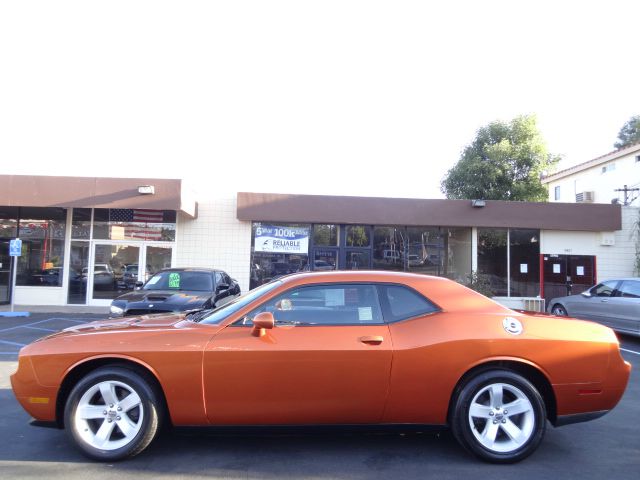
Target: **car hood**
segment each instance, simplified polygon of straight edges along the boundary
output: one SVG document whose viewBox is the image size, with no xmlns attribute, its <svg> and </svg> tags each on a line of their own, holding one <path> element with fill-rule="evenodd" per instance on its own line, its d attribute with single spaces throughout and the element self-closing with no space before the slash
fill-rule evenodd
<svg viewBox="0 0 640 480">
<path fill-rule="evenodd" d="M 148 301 L 152 302 L 165 301 L 169 301 L 173 303 L 186 303 L 190 301 L 199 300 L 204 301 L 212 296 L 212 292 L 200 291 L 186 291 L 164 290 L 137 290 L 120 296 L 115 299 L 116 301 L 133 302 L 137 302 Z"/>
<path fill-rule="evenodd" d="M 192 325 L 192 322 L 185 320 L 186 314 L 175 314 L 159 314 L 113 319 L 98 320 L 70 327 L 48 336 L 42 338 L 42 340 L 63 336 L 68 336 L 80 334 L 104 332 L 121 331 L 132 329 L 158 328 L 165 329 L 179 328 L 183 324 Z"/>
<path fill-rule="evenodd" d="M 137 313 L 158 311 L 181 311 L 199 308 L 212 297 L 212 292 L 191 291 L 149 290 L 139 290 L 128 293 L 116 298 L 112 304 L 124 309 L 126 311 L 133 310 Z M 141 308 L 141 312 L 137 311 Z"/>
<path fill-rule="evenodd" d="M 47 340 L 66 338 L 78 337 L 86 335 L 108 335 L 136 331 L 141 333 L 144 331 L 154 334 L 161 331 L 171 331 L 182 330 L 186 331 L 195 328 L 201 328 L 201 325 L 186 319 L 187 314 L 183 313 L 163 313 L 165 314 L 144 315 L 133 317 L 127 317 L 115 319 L 98 320 L 73 326 L 39 339 L 23 348 L 25 349 L 40 348 L 41 342 Z M 212 325 L 208 325 L 210 334 L 215 334 L 217 328 L 210 328 Z M 223 328 L 219 324 L 212 327 Z"/>
</svg>

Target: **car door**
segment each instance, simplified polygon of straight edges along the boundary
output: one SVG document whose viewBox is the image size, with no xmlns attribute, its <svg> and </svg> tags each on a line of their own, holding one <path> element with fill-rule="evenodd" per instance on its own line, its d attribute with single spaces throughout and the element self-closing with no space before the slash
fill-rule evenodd
<svg viewBox="0 0 640 480">
<path fill-rule="evenodd" d="M 614 296 L 608 299 L 607 312 L 606 314 L 611 321 L 613 328 L 636 334 L 640 334 L 640 281 L 634 280 L 624 280 L 616 291 Z"/>
<path fill-rule="evenodd" d="M 608 280 L 593 287 L 588 291 L 589 295 L 578 295 L 566 298 L 572 300 L 567 303 L 567 309 L 570 316 L 597 321 L 611 326 L 612 319 L 609 314 L 608 302 L 613 296 L 619 281 L 617 280 Z"/>
<path fill-rule="evenodd" d="M 208 418 L 212 424 L 227 425 L 376 423 L 381 421 L 388 392 L 392 352 L 392 345 L 388 326 L 384 323 L 375 286 L 366 284 L 332 284 L 296 287 L 266 302 L 243 318 L 228 326 L 212 339 L 205 349 L 203 371 L 204 389 Z M 252 336 L 252 317 L 263 311 L 273 312 L 276 327 L 266 330 L 264 336 Z"/>
</svg>

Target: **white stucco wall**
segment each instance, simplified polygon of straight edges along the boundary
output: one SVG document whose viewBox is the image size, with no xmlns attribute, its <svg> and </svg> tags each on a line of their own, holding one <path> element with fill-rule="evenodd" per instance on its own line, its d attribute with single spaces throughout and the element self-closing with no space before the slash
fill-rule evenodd
<svg viewBox="0 0 640 480">
<path fill-rule="evenodd" d="M 235 193 L 213 195 L 207 193 L 198 195 L 198 214 L 197 219 L 191 219 L 183 214 L 178 215 L 176 252 L 174 258 L 174 267 L 199 267 L 218 268 L 225 271 L 239 282 L 243 293 L 249 290 L 251 237 L 251 223 L 237 220 L 236 215 L 237 198 Z"/>
<path fill-rule="evenodd" d="M 634 262 L 636 250 L 636 226 L 640 213 L 640 207 L 622 207 L 622 230 L 614 232 L 581 232 L 543 231 L 541 237 L 541 253 L 546 254 L 579 255 L 596 255 L 596 260 L 598 281 L 610 278 L 615 278 L 633 276 L 637 274 L 634 270 Z M 613 237 L 614 245 L 604 245 L 605 241 Z"/>
</svg>

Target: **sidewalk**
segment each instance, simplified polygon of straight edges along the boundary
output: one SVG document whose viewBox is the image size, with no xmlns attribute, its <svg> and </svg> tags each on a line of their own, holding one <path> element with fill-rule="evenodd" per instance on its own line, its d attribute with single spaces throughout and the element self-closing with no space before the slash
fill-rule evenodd
<svg viewBox="0 0 640 480">
<path fill-rule="evenodd" d="M 14 311 L 17 312 L 42 313 L 48 313 L 53 312 L 57 313 L 84 314 L 100 314 L 109 315 L 110 311 L 109 306 L 100 307 L 81 305 L 68 305 L 64 306 L 54 305 L 37 306 L 19 305 L 14 305 Z M 11 310 L 10 305 L 0 305 L 0 312 L 10 312 Z"/>
</svg>

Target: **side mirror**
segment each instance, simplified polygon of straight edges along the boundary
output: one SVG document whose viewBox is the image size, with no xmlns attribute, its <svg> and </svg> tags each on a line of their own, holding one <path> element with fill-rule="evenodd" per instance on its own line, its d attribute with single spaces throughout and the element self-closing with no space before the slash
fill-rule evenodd
<svg viewBox="0 0 640 480">
<path fill-rule="evenodd" d="M 222 291 L 227 290 L 231 287 L 229 285 L 224 283 L 219 283 L 216 290 L 219 292 Z"/>
<path fill-rule="evenodd" d="M 583 296 L 587 298 L 593 297 L 592 296 L 592 294 L 587 290 L 588 291 L 584 291 L 580 294 Z"/>
<path fill-rule="evenodd" d="M 135 288 L 137 289 L 141 289 L 144 284 L 142 281 L 137 281 L 135 284 Z"/>
<path fill-rule="evenodd" d="M 256 315 L 253 320 L 253 327 L 251 333 L 253 336 L 260 337 L 264 336 L 266 333 L 266 329 L 274 329 L 275 321 L 272 312 L 263 312 Z"/>
</svg>

